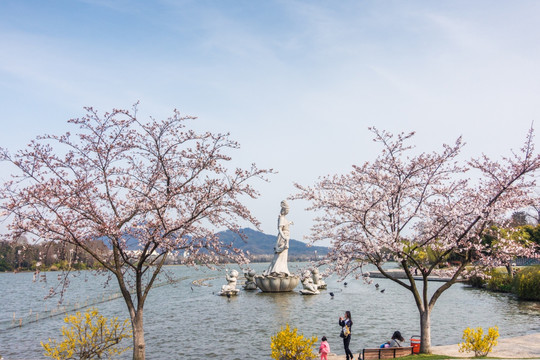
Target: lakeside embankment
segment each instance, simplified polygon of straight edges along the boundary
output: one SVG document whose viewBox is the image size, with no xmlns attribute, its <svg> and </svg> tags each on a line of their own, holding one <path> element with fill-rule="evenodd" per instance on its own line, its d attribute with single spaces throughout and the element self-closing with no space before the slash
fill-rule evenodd
<svg viewBox="0 0 540 360">
<path fill-rule="evenodd" d="M 505 359 L 540 359 L 540 333 L 536 333 L 522 336 L 499 339 L 498 344 L 488 355 L 490 357 L 495 357 Z M 475 355 L 472 353 L 460 353 L 459 350 L 458 344 L 451 344 L 453 345 L 436 346 L 432 347 L 433 354 L 444 355 L 451 357 L 471 358 Z M 345 355 L 340 355 L 332 354 L 328 356 L 328 360 L 345 360 Z M 333 344 L 333 350 L 343 350 L 342 344 Z M 355 359 L 357 359 L 358 354 L 355 354 Z"/>
</svg>

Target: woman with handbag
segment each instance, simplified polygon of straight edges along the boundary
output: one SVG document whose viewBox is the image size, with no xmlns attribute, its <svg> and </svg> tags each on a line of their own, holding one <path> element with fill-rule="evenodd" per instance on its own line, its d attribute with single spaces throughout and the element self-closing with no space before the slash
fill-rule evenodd
<svg viewBox="0 0 540 360">
<path fill-rule="evenodd" d="M 350 311 L 345 311 L 345 317 L 339 317 L 339 325 L 343 328 L 340 335 L 343 339 L 344 347 L 346 356 L 346 360 L 353 360 L 353 355 L 349 348 L 351 337 L 351 329 L 353 324 Z"/>
</svg>

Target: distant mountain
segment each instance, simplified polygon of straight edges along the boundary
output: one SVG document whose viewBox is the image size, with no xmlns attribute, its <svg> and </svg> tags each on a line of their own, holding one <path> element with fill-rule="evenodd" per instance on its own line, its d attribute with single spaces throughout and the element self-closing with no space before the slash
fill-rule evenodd
<svg viewBox="0 0 540 360">
<path fill-rule="evenodd" d="M 251 255 L 257 256 L 262 255 L 273 255 L 274 251 L 274 247 L 277 239 L 277 235 L 269 235 L 249 228 L 245 228 L 241 230 L 247 237 L 246 241 L 242 240 L 237 234 L 229 230 L 223 231 L 218 233 L 220 239 L 223 243 L 228 244 L 232 242 L 234 247 L 238 248 L 244 251 L 249 251 Z M 313 256 L 317 251 L 317 255 L 324 255 L 328 253 L 328 247 L 314 246 L 309 247 L 306 243 L 292 239 L 289 241 L 289 257 L 300 257 Z M 128 250 L 137 250 L 142 248 L 136 239 L 126 234 L 126 242 Z M 111 245 L 105 242 L 109 248 Z"/>
<path fill-rule="evenodd" d="M 242 231 L 247 237 L 246 241 L 242 240 L 237 234 L 229 230 L 224 231 L 219 233 L 220 240 L 225 243 L 228 244 L 232 242 L 234 247 L 241 249 L 244 251 L 248 251 L 253 255 L 269 255 L 274 253 L 274 247 L 277 239 L 277 235 L 270 235 L 248 228 L 242 229 Z M 289 255 L 294 256 L 313 255 L 316 251 L 318 255 L 325 255 L 328 251 L 328 247 L 316 246 L 309 247 L 306 243 L 292 239 L 289 241 Z"/>
</svg>

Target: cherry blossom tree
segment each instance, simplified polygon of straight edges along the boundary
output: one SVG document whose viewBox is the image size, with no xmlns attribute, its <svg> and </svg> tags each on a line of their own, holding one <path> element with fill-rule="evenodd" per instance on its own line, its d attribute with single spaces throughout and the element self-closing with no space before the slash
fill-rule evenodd
<svg viewBox="0 0 540 360">
<path fill-rule="evenodd" d="M 459 161 L 458 157 L 464 145 L 460 137 L 453 145 L 445 145 L 439 152 L 415 154 L 414 148 L 408 144 L 415 133 L 394 135 L 371 127 L 375 141 L 382 145 L 382 151 L 376 159 L 354 167 L 349 174 L 322 177 L 314 186 L 297 185 L 298 193 L 291 198 L 308 200 L 308 210 L 317 211 L 317 216 L 309 238 L 313 242 L 329 239 L 333 242 L 326 260 L 332 270 L 344 277 L 349 275 L 366 276 L 370 274 L 363 268 L 367 264 L 373 264 L 383 276 L 402 286 L 411 292 L 419 312 L 421 329 L 421 352 L 431 353 L 430 314 L 438 298 L 467 271 L 477 266 L 496 266 L 517 255 L 526 255 L 535 250 L 528 244 L 507 239 L 496 233 L 496 246 L 483 242 L 483 235 L 493 223 L 501 224 L 508 217 L 509 211 L 521 208 L 530 201 L 528 195 L 534 184 L 534 175 L 540 166 L 540 156 L 534 154 L 533 132 L 531 128 L 522 150 L 496 162 L 485 156 L 465 162 Z M 432 292 L 428 292 L 428 277 L 438 273 L 450 279 Z M 395 261 L 403 268 L 404 279 L 382 265 L 389 261 Z M 446 266 L 450 260 L 454 266 Z"/>
<path fill-rule="evenodd" d="M 181 116 L 176 109 L 171 117 L 163 121 L 152 119 L 142 123 L 137 116 L 137 105 L 131 110 L 116 110 L 102 114 L 91 108 L 86 108 L 86 116 L 68 121 L 78 130 L 77 136 L 71 134 L 39 136 L 25 148 L 12 155 L 5 149 L 0 149 L 0 159 L 15 166 L 14 176 L 0 188 L 1 208 L 10 219 L 9 236 L 28 235 L 37 240 L 71 244 L 87 252 L 115 277 L 130 314 L 134 340 L 133 359 L 145 359 L 145 345 L 143 323 L 143 311 L 146 299 L 167 257 L 174 253 L 180 253 L 185 264 L 214 264 L 223 259 L 245 264 L 247 257 L 240 250 L 220 241 L 216 231 L 229 229 L 241 235 L 239 222 L 250 223 L 258 228 L 259 223 L 241 202 L 242 198 L 255 198 L 259 195 L 250 183 L 255 179 L 263 179 L 273 170 L 262 170 L 253 165 L 247 169 L 230 170 L 225 166 L 231 158 L 226 152 L 239 148 L 239 144 L 231 140 L 228 134 L 198 133 L 187 128 L 186 122 L 195 118 Z M 98 251 L 90 244 L 97 239 L 102 240 L 111 251 Z M 132 242 L 137 242 L 137 250 L 133 251 Z"/>
<path fill-rule="evenodd" d="M 527 214 L 533 221 L 533 224 L 540 225 L 540 192 L 538 191 L 535 193 L 536 199 L 531 205 L 529 210 Z"/>
</svg>

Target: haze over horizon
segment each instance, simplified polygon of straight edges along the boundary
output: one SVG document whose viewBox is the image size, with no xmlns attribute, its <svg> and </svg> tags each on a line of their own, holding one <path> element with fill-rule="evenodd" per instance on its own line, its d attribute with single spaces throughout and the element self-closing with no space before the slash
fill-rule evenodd
<svg viewBox="0 0 540 360">
<path fill-rule="evenodd" d="M 393 1 L 385 2 L 345 1 L 328 3 L 323 1 L 173 1 L 79 0 L 72 1 L 4 0 L 0 5 L 0 146 L 15 152 L 39 134 L 72 131 L 66 120 L 84 115 L 83 106 L 91 106 L 104 113 L 114 108 L 130 108 L 138 100 L 140 117 L 168 117 L 176 107 L 184 114 L 199 117 L 193 123 L 195 129 L 229 133 L 242 147 L 232 154 L 232 164 L 245 167 L 254 162 L 260 167 L 278 170 L 268 183 L 254 183 L 262 197 L 246 202 L 260 221 L 263 233 L 275 234 L 280 201 L 295 193 L 294 182 L 310 186 L 320 175 L 349 173 L 352 165 L 373 160 L 381 148 L 371 141 L 370 125 L 396 133 L 414 131 L 417 150 L 431 152 L 462 135 L 467 144 L 462 157 L 511 155 L 510 150 L 520 148 L 532 123 L 538 128 L 540 116 L 540 33 L 538 29 L 539 1 Z M 290 237 L 300 240 L 309 233 L 313 215 L 304 211 L 305 203 L 291 200 L 289 218 L 294 221 Z M 0 181 L 8 179 L 11 169 L 5 164 L 0 164 Z"/>
</svg>

